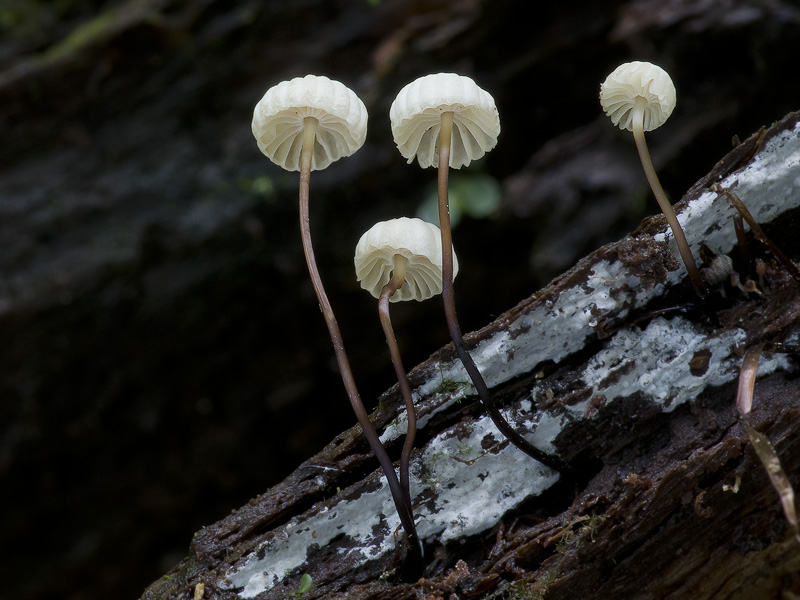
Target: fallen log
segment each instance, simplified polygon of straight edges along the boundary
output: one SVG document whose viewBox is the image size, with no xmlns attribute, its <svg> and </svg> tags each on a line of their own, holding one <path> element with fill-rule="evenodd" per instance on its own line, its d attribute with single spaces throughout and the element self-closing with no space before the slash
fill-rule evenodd
<svg viewBox="0 0 800 600">
<path fill-rule="evenodd" d="M 344 432 L 281 483 L 193 536 L 189 556 L 142 594 L 144 599 L 191 598 L 346 598 L 773 598 L 782 591 L 800 592 L 800 548 L 737 413 L 734 398 L 743 352 L 759 342 L 776 351 L 761 358 L 750 423 L 773 443 L 791 482 L 800 465 L 800 390 L 793 351 L 800 335 L 800 282 L 748 231 L 736 224 L 740 215 L 723 191 L 735 194 L 789 258 L 798 254 L 795 231 L 800 220 L 800 113 L 793 113 L 741 143 L 675 205 L 693 251 L 710 269 L 715 257 L 730 256 L 731 262 L 708 273 L 712 293 L 703 301 L 692 291 L 663 217 L 650 217 L 626 238 L 597 250 L 544 288 L 467 338 L 473 356 L 512 424 L 540 448 L 570 461 L 577 475 L 568 481 L 506 443 L 484 413 L 451 346 L 443 348 L 410 372 L 420 426 L 411 466 L 411 493 L 426 564 L 408 565 L 391 498 L 358 426 Z M 390 452 L 398 455 L 406 423 L 398 390 L 385 393 L 372 418 Z"/>
</svg>

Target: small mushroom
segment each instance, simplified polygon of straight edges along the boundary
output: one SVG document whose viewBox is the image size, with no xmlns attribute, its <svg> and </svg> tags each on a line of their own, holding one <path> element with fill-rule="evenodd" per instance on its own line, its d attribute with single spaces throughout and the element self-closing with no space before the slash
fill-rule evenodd
<svg viewBox="0 0 800 600">
<path fill-rule="evenodd" d="M 364 105 L 354 92 L 341 83 L 322 76 L 308 75 L 282 82 L 269 89 L 255 107 L 252 123 L 252 131 L 260 150 L 274 163 L 289 171 L 300 171 L 303 145 L 307 137 L 309 146 L 313 142 L 310 170 L 321 170 L 340 158 L 350 156 L 363 146 L 366 137 L 368 113 Z"/>
<path fill-rule="evenodd" d="M 417 541 L 411 547 L 421 550 L 415 528 L 410 504 L 406 501 L 392 463 L 373 426 L 360 398 L 349 363 L 338 324 L 326 293 L 316 264 L 311 237 L 309 218 L 309 188 L 311 171 L 325 168 L 339 158 L 350 156 L 362 146 L 366 137 L 367 113 L 364 105 L 355 93 L 341 83 L 322 76 L 309 75 L 280 83 L 269 89 L 255 107 L 252 124 L 252 130 L 260 150 L 276 164 L 290 171 L 300 171 L 299 208 L 302 243 L 310 275 L 333 345 L 336 358 L 348 397 L 366 438 L 385 475 L 403 527 L 410 539 Z"/>
<path fill-rule="evenodd" d="M 456 350 L 490 417 L 503 435 L 513 444 L 533 458 L 562 472 L 567 470 L 565 463 L 556 457 L 549 456 L 531 444 L 506 421 L 493 401 L 487 385 L 465 346 L 455 307 L 453 284 L 454 270 L 448 192 L 449 169 L 466 166 L 495 147 L 500 130 L 499 114 L 492 96 L 481 88 L 470 78 L 450 73 L 440 73 L 421 77 L 402 88 L 390 108 L 390 118 L 394 140 L 403 156 L 411 163 L 415 157 L 423 168 L 438 165 L 438 192 L 442 253 L 442 293 L 448 329 Z"/>
<path fill-rule="evenodd" d="M 397 261 L 406 261 L 404 282 L 391 296 L 391 302 L 414 300 L 421 301 L 442 293 L 442 266 L 441 233 L 439 228 L 418 218 L 401 217 L 387 221 L 379 222 L 362 235 L 357 245 L 354 259 L 357 278 L 362 288 L 370 292 L 375 298 L 379 298 L 384 287 L 389 283 Z M 454 277 L 458 272 L 458 261 L 453 251 L 454 269 Z"/>
<path fill-rule="evenodd" d="M 707 293 L 704 282 L 678 219 L 659 181 L 646 144 L 644 132 L 658 128 L 668 119 L 676 104 L 676 90 L 667 72 L 652 63 L 635 61 L 620 65 L 606 79 L 600 89 L 600 99 L 603 110 L 619 128 L 632 131 L 639 156 L 651 189 L 673 233 L 679 252 L 686 267 L 691 281 L 700 297 L 705 297 Z"/>
<path fill-rule="evenodd" d="M 390 118 L 394 139 L 402 155 L 411 163 L 415 157 L 423 168 L 437 166 L 439 162 L 440 132 L 445 128 L 445 136 L 452 139 L 448 166 L 457 169 L 466 166 L 495 147 L 500 130 L 499 115 L 492 96 L 478 86 L 471 78 L 451 73 L 439 73 L 422 77 L 407 85 L 401 90 L 390 108 Z"/>
<path fill-rule="evenodd" d="M 409 383 L 391 322 L 389 302 L 414 300 L 421 301 L 442 293 L 442 269 L 441 234 L 439 228 L 418 218 L 400 218 L 377 223 L 362 235 L 356 247 L 354 261 L 357 279 L 363 288 L 379 300 L 379 316 L 406 407 L 408 426 L 400 462 L 400 483 L 407 500 L 411 504 L 409 484 L 409 462 L 416 431 L 416 412 Z M 455 267 L 454 276 L 458 270 L 457 259 L 453 253 Z"/>
</svg>

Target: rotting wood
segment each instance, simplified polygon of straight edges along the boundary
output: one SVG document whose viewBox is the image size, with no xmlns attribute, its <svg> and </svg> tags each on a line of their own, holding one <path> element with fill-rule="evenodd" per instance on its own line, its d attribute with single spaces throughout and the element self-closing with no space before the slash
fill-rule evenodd
<svg viewBox="0 0 800 600">
<path fill-rule="evenodd" d="M 800 296 L 797 284 L 756 241 L 750 245 L 769 265 L 760 296 L 719 284 L 706 301 L 699 301 L 688 284 L 662 217 L 652 217 L 626 239 L 597 250 L 551 284 L 467 339 L 479 367 L 505 407 L 508 418 L 538 445 L 573 462 L 581 475 L 576 488 L 504 442 L 478 406 L 451 346 L 441 350 L 410 373 L 419 412 L 418 448 L 412 461 L 412 489 L 419 529 L 430 561 L 421 574 L 403 571 L 403 545 L 395 539 L 398 522 L 384 483 L 357 428 L 345 432 L 276 487 L 194 536 L 189 557 L 145 592 L 145 599 L 188 597 L 197 582 L 205 583 L 206 598 L 286 598 L 307 572 L 315 583 L 307 598 L 502 597 L 513 588 L 552 598 L 771 598 L 783 588 L 798 592 L 800 552 L 782 515 L 780 504 L 735 417 L 735 381 L 745 347 L 763 341 L 796 341 L 800 330 Z M 789 256 L 798 254 L 794 235 L 800 216 L 797 180 L 800 174 L 800 114 L 794 113 L 742 143 L 689 191 L 677 209 L 694 252 L 701 242 L 716 254 L 731 254 L 736 243 L 733 207 L 709 189 L 712 183 L 735 191 L 759 222 L 778 231 L 774 238 Z M 751 424 L 771 440 L 790 475 L 800 467 L 800 386 L 793 378 L 795 358 L 778 353 L 761 361 Z M 399 447 L 404 429 L 400 395 L 393 389 L 373 416 L 385 443 Z"/>
</svg>

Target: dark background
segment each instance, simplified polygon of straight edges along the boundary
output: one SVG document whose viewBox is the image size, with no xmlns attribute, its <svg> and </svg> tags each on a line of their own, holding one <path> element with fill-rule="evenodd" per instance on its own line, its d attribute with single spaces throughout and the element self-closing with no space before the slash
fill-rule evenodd
<svg viewBox="0 0 800 600">
<path fill-rule="evenodd" d="M 405 163 L 392 142 L 387 110 L 400 88 L 420 75 L 447 70 L 471 76 L 496 99 L 503 129 L 496 150 L 460 174 L 468 203 L 482 200 L 492 185 L 501 191 L 499 205 L 486 216 L 463 218 L 454 232 L 461 270 L 455 289 L 463 330 L 479 328 L 598 246 L 624 235 L 655 209 L 628 133 L 618 132 L 599 109 L 598 85 L 621 61 L 650 60 L 669 70 L 678 90 L 678 106 L 667 124 L 647 138 L 664 186 L 676 199 L 730 149 L 732 136 L 744 137 L 800 107 L 800 8 L 782 0 L 644 0 L 532 4 L 524 0 L 411 1 L 391 0 L 196 1 L 148 0 L 119 2 L 5 0 L 0 10 L 0 507 L 0 598 L 81 600 L 133 597 L 184 556 L 193 532 L 267 489 L 354 422 L 305 268 L 297 225 L 297 175 L 281 171 L 261 155 L 249 130 L 253 106 L 271 84 L 308 73 L 323 74 L 349 85 L 367 105 L 371 122 L 363 150 L 312 176 L 311 219 L 318 259 L 367 406 L 395 381 L 372 298 L 355 283 L 351 255 L 360 234 L 378 220 L 414 214 L 429 192 L 436 173 Z M 394 322 L 408 368 L 448 341 L 439 301 L 393 307 Z"/>
</svg>

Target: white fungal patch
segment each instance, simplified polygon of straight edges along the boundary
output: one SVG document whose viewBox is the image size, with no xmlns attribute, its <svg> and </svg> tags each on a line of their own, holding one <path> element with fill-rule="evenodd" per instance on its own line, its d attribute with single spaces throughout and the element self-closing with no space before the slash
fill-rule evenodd
<svg viewBox="0 0 800 600">
<path fill-rule="evenodd" d="M 537 412 L 528 419 L 508 418 L 538 447 L 552 452 L 554 441 L 569 422 L 586 418 L 591 398 L 604 395 L 607 403 L 639 393 L 667 412 L 699 395 L 706 388 L 735 381 L 741 364 L 738 347 L 746 343 L 744 331 L 734 329 L 723 332 L 708 331 L 681 317 L 653 318 L 647 326 L 624 328 L 608 339 L 580 376 L 587 390 L 586 400 L 558 410 Z M 443 431 L 411 459 L 411 493 L 417 503 L 416 520 L 420 537 L 427 542 L 450 541 L 481 533 L 494 526 L 502 515 L 551 486 L 559 476 L 509 444 L 494 445 L 503 438 L 486 415 L 471 422 L 469 431 Z M 552 300 L 536 302 L 504 330 L 487 337 L 470 353 L 492 387 L 531 372 L 543 361 L 559 362 L 585 347 L 587 340 L 596 340 L 595 328 L 606 319 L 618 320 L 664 293 L 662 284 L 647 289 L 622 264 L 596 260 L 589 277 L 562 291 Z M 324 547 L 343 534 L 348 542 L 339 545 L 353 569 L 396 551 L 393 534 L 400 524 L 383 476 L 379 489 L 323 507 L 315 507 L 274 531 L 226 575 L 232 589 L 240 589 L 239 598 L 253 598 L 279 584 L 288 571 L 306 570 L 307 562 L 317 547 Z M 794 190 L 800 183 L 800 125 L 772 138 L 747 167 L 718 182 L 738 195 L 759 222 L 767 223 L 800 202 Z M 678 216 L 695 250 L 703 240 L 716 252 L 728 253 L 736 242 L 732 221 L 735 211 L 724 198 L 708 192 L 691 202 Z M 466 394 L 474 393 L 459 360 L 432 366 L 430 379 L 415 391 L 415 399 L 436 403 L 433 413 L 446 410 Z M 792 368 L 785 355 L 763 356 L 758 369 L 759 377 L 779 369 Z M 406 422 L 402 417 L 384 432 L 384 442 L 405 434 Z M 689 361 L 699 352 L 710 354 L 708 368 L 692 371 Z M 546 381 L 533 387 L 533 400 L 546 397 Z M 686 276 L 684 270 L 668 273 L 668 285 L 677 282 Z"/>
<path fill-rule="evenodd" d="M 286 574 L 302 566 L 306 562 L 309 548 L 326 546 L 335 538 L 344 534 L 352 541 L 348 549 L 341 551 L 347 554 L 347 562 L 356 567 L 394 548 L 393 532 L 400 524 L 384 478 L 382 478 L 383 485 L 375 491 L 363 494 L 355 500 L 344 500 L 332 506 L 313 509 L 299 518 L 294 518 L 287 524 L 273 531 L 274 535 L 260 546 L 258 550 L 241 564 L 235 566 L 226 578 L 232 588 L 242 588 L 238 595 L 241 598 L 253 598 L 270 589 L 280 582 Z"/>
<path fill-rule="evenodd" d="M 516 347 L 508 331 L 500 331 L 485 343 L 481 344 L 474 350 L 470 354 L 477 365 L 483 365 L 481 372 L 487 385 L 491 387 L 508 380 L 510 372 L 517 369 L 510 357 L 515 356 Z"/>
<path fill-rule="evenodd" d="M 735 329 L 708 336 L 698 331 L 691 322 L 681 317 L 671 319 L 656 318 L 643 330 L 636 327 L 621 331 L 611 339 L 606 347 L 591 358 L 583 375 L 583 381 L 592 392 L 590 397 L 603 396 L 607 403 L 639 393 L 660 405 L 663 411 L 670 412 L 679 405 L 695 398 L 708 387 L 721 385 L 737 378 L 742 361 L 735 350 L 747 340 L 743 330 Z M 767 374 L 780 368 L 789 369 L 790 363 L 784 354 L 762 359 L 758 374 Z M 709 366 L 700 373 L 692 373 L 691 360 L 698 352 L 709 353 Z M 568 408 L 573 418 L 583 419 L 590 403 L 589 399 Z M 543 386 L 534 389 L 534 394 L 540 398 L 545 392 Z M 551 428 L 551 434 L 558 435 L 559 431 Z"/>
<path fill-rule="evenodd" d="M 407 433 L 408 427 L 408 420 L 406 412 L 402 412 L 388 425 L 385 428 L 383 432 L 379 437 L 381 443 L 385 445 L 391 441 L 399 438 Z M 418 429 L 421 429 L 419 420 L 417 424 Z"/>
<path fill-rule="evenodd" d="M 412 492 L 421 493 L 427 485 L 433 484 L 437 492 L 430 501 L 423 504 L 418 514 L 418 532 L 424 540 L 440 540 L 444 543 L 481 533 L 495 524 L 501 516 L 528 498 L 538 495 L 555 483 L 559 476 L 556 472 L 532 459 L 508 443 L 484 450 L 481 443 L 486 439 L 503 440 L 503 436 L 488 417 L 482 417 L 471 424 L 469 434 L 461 439 L 444 435 L 438 437 L 426 447 L 422 457 L 414 466 L 425 468 L 425 480 L 412 485 Z"/>
<path fill-rule="evenodd" d="M 567 418 L 563 415 L 559 415 L 548 412 L 539 412 L 530 423 L 528 430 L 533 432 L 526 435 L 526 439 L 539 449 L 549 454 L 556 454 L 556 449 L 553 443 L 555 439 L 561 432 L 567 423 Z M 543 395 L 547 392 L 545 390 L 541 390 Z M 534 390 L 535 395 L 540 390 Z"/>
<path fill-rule="evenodd" d="M 798 205 L 792 190 L 797 180 L 797 171 L 800 164 L 800 123 L 793 130 L 783 132 L 772 138 L 745 168 L 732 174 L 718 182 L 719 187 L 730 190 L 740 198 L 757 221 L 763 225 L 772 221 L 785 211 Z M 726 198 L 708 190 L 691 202 L 677 216 L 692 247 L 693 253 L 697 253 L 700 242 L 705 242 L 707 246 L 717 253 L 728 254 L 736 243 L 732 220 L 738 213 Z M 677 283 L 686 273 L 681 269 L 668 275 L 670 283 Z M 674 256 L 678 257 L 677 249 L 670 235 L 670 250 Z M 667 229 L 659 236 L 653 236 L 658 242 L 667 237 Z"/>
<path fill-rule="evenodd" d="M 620 289 L 620 295 L 628 294 L 635 304 L 644 303 L 649 296 L 660 291 L 659 286 L 648 292 L 639 289 L 640 278 L 625 271 L 622 264 L 600 261 L 594 267 L 587 286 L 578 285 L 563 291 L 555 302 L 536 304 L 530 311 L 509 327 L 508 332 L 500 332 L 481 344 L 473 356 L 482 372 L 492 373 L 496 375 L 490 385 L 497 385 L 521 374 L 529 372 L 539 363 L 549 360 L 557 362 L 583 348 L 586 338 L 593 334 L 603 316 L 613 311 L 618 318 L 627 314 L 628 309 L 620 309 L 619 303 L 614 300 L 609 285 Z M 490 349 L 496 346 L 496 337 L 503 345 L 505 355 L 513 354 L 514 361 L 499 364 Z M 627 290 L 638 290 L 632 293 Z"/>
<path fill-rule="evenodd" d="M 412 399 L 415 405 L 422 399 L 436 396 L 440 397 L 429 412 L 422 416 L 418 417 L 417 430 L 423 429 L 433 416 L 449 408 L 467 395 L 476 393 L 473 385 L 460 361 L 445 364 L 441 363 L 435 366 L 434 375 L 420 387 L 412 391 Z M 386 444 L 406 434 L 408 422 L 407 414 L 403 411 L 387 426 L 379 437 L 382 443 Z"/>
<path fill-rule="evenodd" d="M 592 265 L 592 273 L 586 286 L 577 285 L 561 292 L 554 302 L 536 304 L 505 331 L 498 332 L 485 340 L 471 353 L 481 372 L 492 375 L 490 385 L 495 386 L 530 371 L 539 363 L 549 360 L 558 362 L 584 347 L 587 339 L 594 335 L 594 327 L 611 313 L 616 318 L 624 317 L 631 309 L 640 308 L 663 293 L 663 285 L 644 290 L 638 277 L 626 271 L 623 264 L 599 261 Z M 791 131 L 784 132 L 772 138 L 747 167 L 730 175 L 718 183 L 720 187 L 733 190 L 743 201 L 758 222 L 765 223 L 774 220 L 778 215 L 798 205 L 798 195 L 791 193 L 800 165 L 800 123 Z M 733 217 L 738 213 L 725 198 L 711 192 L 706 192 L 690 202 L 678 216 L 696 255 L 700 243 L 704 242 L 717 253 L 728 254 L 736 243 Z M 666 275 L 669 284 L 676 284 L 687 275 L 683 267 Z M 669 228 L 666 224 L 660 235 L 653 235 L 657 242 L 666 239 Z M 669 234 L 671 253 L 679 259 L 678 252 Z M 507 363 L 503 358 L 513 353 L 514 360 Z M 626 301 L 630 309 L 620 308 Z M 502 346 L 502 352 L 495 351 Z"/>
<path fill-rule="evenodd" d="M 556 482 L 558 474 L 507 444 L 484 450 L 482 444 L 486 438 L 501 441 L 503 437 L 487 416 L 474 421 L 468 433 L 459 439 L 450 432 L 443 432 L 426 446 L 422 456 L 412 461 L 411 495 L 413 500 L 424 493 L 435 492 L 424 500 L 415 516 L 420 537 L 427 542 L 438 541 L 444 543 L 480 533 L 493 525 L 506 512 L 532 496 L 540 494 Z M 345 499 L 329 507 L 316 508 L 273 531 L 273 536 L 265 542 L 242 563 L 234 567 L 226 577 L 231 589 L 240 588 L 239 598 L 253 598 L 277 585 L 287 573 L 300 569 L 307 561 L 309 548 L 325 546 L 344 533 L 349 540 L 346 561 L 354 569 L 395 549 L 393 532 L 401 526 L 384 479 L 380 477 L 383 485 L 375 491 L 362 494 L 354 499 Z"/>
</svg>

